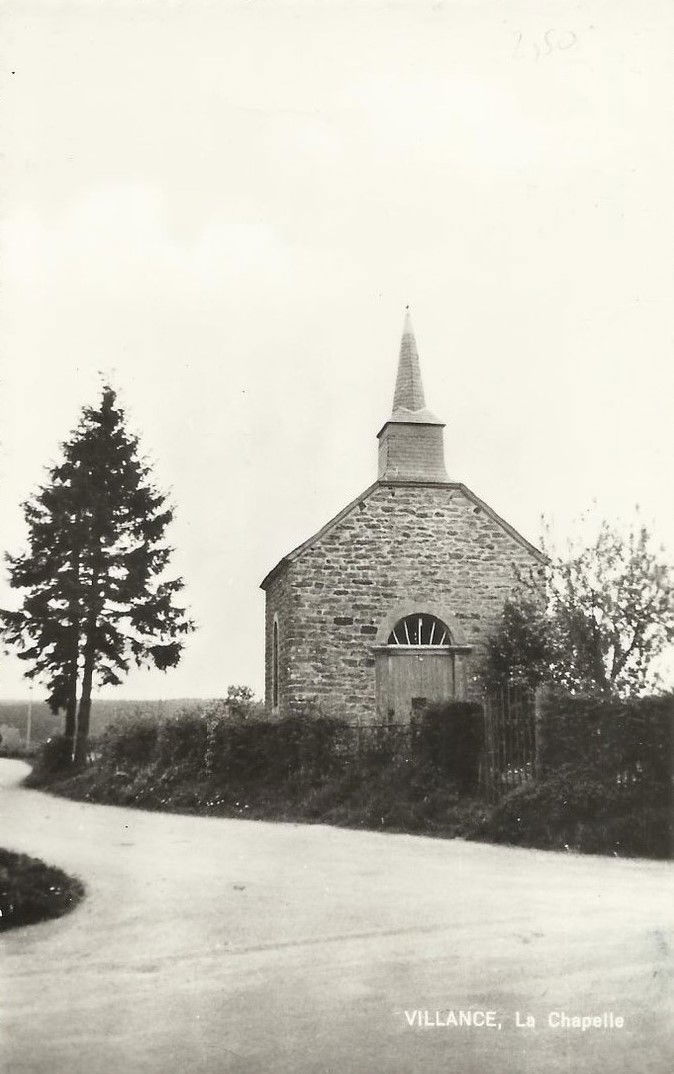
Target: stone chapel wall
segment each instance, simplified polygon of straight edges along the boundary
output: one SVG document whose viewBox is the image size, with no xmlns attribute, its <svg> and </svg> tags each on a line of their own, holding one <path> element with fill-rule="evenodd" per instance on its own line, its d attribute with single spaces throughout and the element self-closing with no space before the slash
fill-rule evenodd
<svg viewBox="0 0 674 1074">
<path fill-rule="evenodd" d="M 280 637 L 280 715 L 303 703 L 316 703 L 325 713 L 362 723 L 376 722 L 374 654 L 372 650 L 381 621 L 397 610 L 442 605 L 448 608 L 462 636 L 453 640 L 476 646 L 467 675 L 470 695 L 474 667 L 514 585 L 513 567 L 536 564 L 536 554 L 517 541 L 457 486 L 381 483 L 334 526 L 282 568 L 267 588 L 266 665 L 268 706 L 271 698 L 271 645 L 273 617 L 278 614 Z"/>
</svg>

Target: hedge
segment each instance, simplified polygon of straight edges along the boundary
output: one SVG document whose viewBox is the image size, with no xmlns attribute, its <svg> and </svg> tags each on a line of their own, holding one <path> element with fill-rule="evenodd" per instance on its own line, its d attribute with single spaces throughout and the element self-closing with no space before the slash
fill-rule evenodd
<svg viewBox="0 0 674 1074">
<path fill-rule="evenodd" d="M 512 791 L 497 804 L 482 829 L 482 836 L 491 841 L 535 847 L 624 856 L 669 857 L 672 848 L 670 807 L 651 800 L 636 787 L 624 789 L 614 781 L 609 781 L 590 766 L 566 765 L 541 780 L 525 784 Z"/>
<path fill-rule="evenodd" d="M 239 784 L 276 784 L 294 776 L 317 780 L 333 775 L 346 766 L 369 772 L 399 760 L 431 765 L 463 791 L 476 790 L 479 756 L 483 743 L 482 706 L 464 703 L 431 706 L 416 725 L 352 726 L 341 720 L 302 712 L 277 721 L 257 718 L 239 719 L 215 705 L 198 706 L 157 722 L 142 716 L 126 717 L 109 726 L 95 745 L 96 763 L 104 770 L 129 773 L 148 766 Z M 53 738 L 44 749 L 34 776 L 48 776 L 66 768 L 62 739 Z"/>
<path fill-rule="evenodd" d="M 568 766 L 594 770 L 599 778 L 619 786 L 637 788 L 651 800 L 664 804 L 670 800 L 674 735 L 674 694 L 639 698 L 623 701 L 597 698 L 567 697 L 552 695 L 542 698 L 538 732 L 539 775 L 548 775 Z"/>
</svg>

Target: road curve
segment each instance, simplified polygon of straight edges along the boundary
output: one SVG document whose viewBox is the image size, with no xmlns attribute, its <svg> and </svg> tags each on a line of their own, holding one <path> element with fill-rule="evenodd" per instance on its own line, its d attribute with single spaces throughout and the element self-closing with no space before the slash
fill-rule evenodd
<svg viewBox="0 0 674 1074">
<path fill-rule="evenodd" d="M 668 863 L 604 859 L 332 828 L 160 814 L 72 802 L 22 788 L 25 764 L 0 760 L 0 846 L 29 853 L 82 878 L 88 895 L 72 915 L 4 934 L 0 966 L 0 1055 L 11 1074 L 327 1074 L 506 1074 L 668 1072 L 674 1065 L 667 1029 L 671 1013 L 672 869 Z M 623 1028 L 579 1030 L 548 1027 L 550 1011 L 592 1015 L 610 1011 L 626 1020 Z M 431 1024 L 448 1020 L 447 1010 L 493 1010 L 502 1029 Z M 405 1011 L 429 1011 L 430 1026 L 408 1026 Z M 516 1012 L 533 1014 L 537 1027 L 517 1028 Z"/>
</svg>

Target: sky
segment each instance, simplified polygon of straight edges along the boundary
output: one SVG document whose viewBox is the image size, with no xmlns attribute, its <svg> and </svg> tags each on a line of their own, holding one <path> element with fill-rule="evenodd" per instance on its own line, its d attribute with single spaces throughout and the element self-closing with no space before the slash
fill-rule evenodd
<svg viewBox="0 0 674 1074">
<path fill-rule="evenodd" d="M 674 10 L 670 0 L 558 3 L 420 2 L 66 3 L 6 0 L 0 12 L 0 138 L 4 151 L 0 213 L 0 550 L 18 552 L 26 536 L 20 504 L 37 487 L 85 405 L 97 403 L 102 375 L 113 382 L 161 487 L 176 505 L 173 564 L 198 627 L 178 668 L 168 673 L 134 671 L 113 696 L 129 698 L 223 696 L 230 683 L 263 689 L 263 577 L 275 563 L 367 487 L 376 476 L 376 434 L 390 411 L 404 307 L 411 305 L 428 405 L 444 422 L 448 470 L 534 542 L 544 514 L 561 542 L 594 500 L 598 515 L 628 522 L 638 509 L 671 560 L 674 541 L 671 434 L 674 250 L 674 94 L 671 89 Z M 6 657 L 0 671 L 0 697 L 27 696 L 19 661 Z M 17 606 L 2 569 L 0 606 Z"/>
</svg>

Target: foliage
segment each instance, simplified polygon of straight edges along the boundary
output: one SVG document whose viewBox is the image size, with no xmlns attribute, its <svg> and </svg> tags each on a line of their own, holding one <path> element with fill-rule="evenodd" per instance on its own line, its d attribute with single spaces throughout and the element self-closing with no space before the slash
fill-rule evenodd
<svg viewBox="0 0 674 1074">
<path fill-rule="evenodd" d="M 83 885 L 76 879 L 69 877 L 60 870 L 49 866 L 34 858 L 0 849 L 0 931 L 61 916 L 75 907 L 84 894 Z"/>
<path fill-rule="evenodd" d="M 207 744 L 208 725 L 202 714 L 184 711 L 169 719 L 160 721 L 156 729 L 156 751 L 154 756 L 158 764 L 165 767 L 181 765 L 191 771 L 199 771 L 203 768 Z"/>
<path fill-rule="evenodd" d="M 635 792 L 628 793 L 614 780 L 605 779 L 593 766 L 565 765 L 542 780 L 522 785 L 505 796 L 482 826 L 481 837 L 491 841 L 528 846 L 627 856 L 669 857 L 671 848 L 671 818 L 669 807 L 645 799 Z"/>
<path fill-rule="evenodd" d="M 154 722 L 139 716 L 121 720 L 107 728 L 100 740 L 100 763 L 114 768 L 154 765 L 168 770 L 178 768 L 195 776 L 206 775 L 245 786 L 278 784 L 291 776 L 313 781 L 329 777 L 347 763 L 364 771 L 374 771 L 401 757 L 433 765 L 464 791 L 476 790 L 478 758 L 483 741 L 483 719 L 480 705 L 452 703 L 429 714 L 417 735 L 406 727 L 352 727 L 340 720 L 298 712 L 280 720 L 233 717 L 226 701 L 189 708 L 170 718 Z"/>
<path fill-rule="evenodd" d="M 464 702 L 446 702 L 428 706 L 421 717 L 420 726 L 420 743 L 423 756 L 453 780 L 463 793 L 474 792 L 478 790 L 480 756 L 484 747 L 485 727 L 482 706 L 476 703 Z"/>
<path fill-rule="evenodd" d="M 9 751 L 21 750 L 23 744 L 23 740 L 20 732 L 17 728 L 10 725 L 0 724 L 0 750 L 5 754 Z"/>
<path fill-rule="evenodd" d="M 140 716 L 128 716 L 117 721 L 105 730 L 99 741 L 99 753 L 101 764 L 114 768 L 129 766 L 139 766 L 150 763 L 156 755 L 158 732 L 158 723 L 150 719 Z"/>
<path fill-rule="evenodd" d="M 34 771 L 39 774 L 39 778 L 47 777 L 57 774 L 62 774 L 70 768 L 71 762 L 71 742 L 62 735 L 50 737 L 40 748 L 37 755 Z M 29 783 L 34 781 L 29 777 Z"/>
<path fill-rule="evenodd" d="M 579 767 L 592 766 L 601 778 L 613 783 L 621 781 L 652 800 L 665 804 L 669 800 L 674 732 L 674 694 L 628 699 L 624 701 L 591 697 L 572 697 L 549 694 L 542 699 L 538 731 L 539 743 L 539 763 L 544 772 L 552 772 L 568 765 Z"/>
<path fill-rule="evenodd" d="M 312 778 L 319 778 L 331 771 L 339 759 L 339 740 L 346 726 L 340 721 L 333 719 L 311 719 L 301 714 L 278 721 L 251 719 L 236 721 L 221 720 L 213 722 L 209 734 L 210 765 L 208 770 L 221 778 L 244 784 L 259 782 L 272 783 L 285 779 L 290 773 L 301 771 Z"/>
<path fill-rule="evenodd" d="M 671 571 L 652 548 L 652 540 L 645 526 L 633 526 L 626 535 L 605 521 L 600 524 L 595 541 L 585 547 L 571 541 L 564 555 L 549 554 L 545 564 L 526 575 L 519 574 L 517 591 L 505 606 L 499 626 L 489 642 L 483 677 L 490 686 L 507 678 L 534 687 L 544 682 L 566 692 L 626 696 L 642 694 L 655 685 L 653 662 L 674 640 L 674 612 Z"/>
<path fill-rule="evenodd" d="M 488 807 L 480 801 L 460 794 L 453 782 L 434 765 L 419 758 L 406 758 L 398 755 L 369 770 L 361 768 L 345 768 L 337 775 L 311 788 L 302 801 L 303 816 L 317 821 L 357 828 L 442 835 L 446 837 L 471 837 L 486 818 Z"/>
<path fill-rule="evenodd" d="M 49 482 L 23 505 L 28 529 L 28 551 L 8 558 L 11 587 L 26 591 L 20 611 L 2 613 L 5 640 L 17 650 L 19 657 L 30 665 L 27 676 L 45 681 L 49 688 L 48 702 L 52 711 L 66 710 L 66 738 L 76 737 L 75 758 L 81 762 L 86 756 L 93 684 L 119 685 L 132 662 L 165 670 L 178 664 L 183 646 L 182 637 L 194 627 L 183 609 L 174 603 L 183 586 L 182 579 L 165 580 L 163 574 L 173 551 L 163 540 L 174 513 L 151 482 L 149 466 L 138 455 L 139 440 L 126 430 L 124 412 L 117 406 L 115 392 L 106 385 L 98 409 L 85 408 L 77 429 L 63 446 L 63 460 L 49 469 Z"/>
<path fill-rule="evenodd" d="M 539 779 L 508 794 L 496 807 L 484 829 L 486 837 L 502 842 L 631 856 L 668 857 L 671 845 L 671 762 L 674 737 L 674 695 L 635 698 L 624 701 L 608 698 L 562 696 L 548 693 L 542 704 L 539 725 Z"/>
<path fill-rule="evenodd" d="M 250 687 L 243 685 L 229 685 L 224 702 L 232 716 L 237 719 L 264 718 L 264 705 L 255 696 L 254 692 Z"/>
<path fill-rule="evenodd" d="M 541 595 L 532 593 L 535 583 L 533 578 L 525 583 L 520 582 L 520 588 L 504 605 L 499 625 L 487 640 L 487 651 L 482 673 L 485 686 L 490 689 L 497 688 L 507 681 L 533 691 L 543 683 L 553 679 L 557 655 L 553 641 L 551 620 L 546 612 L 545 603 Z M 542 589 L 543 581 L 537 578 L 538 583 Z"/>
</svg>

